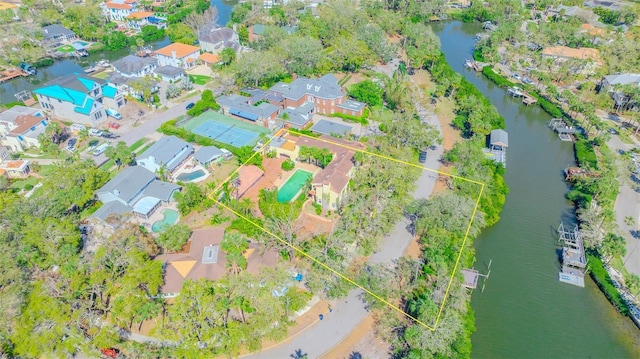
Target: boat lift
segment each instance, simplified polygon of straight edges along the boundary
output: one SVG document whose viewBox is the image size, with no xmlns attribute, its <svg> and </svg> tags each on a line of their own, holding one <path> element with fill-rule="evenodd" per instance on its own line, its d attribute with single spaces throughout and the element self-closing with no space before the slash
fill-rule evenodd
<svg viewBox="0 0 640 359">
<path fill-rule="evenodd" d="M 491 268 L 492 260 L 490 260 L 487 269 L 488 270 L 487 274 L 483 274 L 478 271 L 472 267 L 471 269 L 466 268 L 462 268 L 461 271 L 463 275 L 464 281 L 462 285 L 463 287 L 468 288 L 472 290 L 476 289 L 480 278 L 484 278 L 482 286 L 481 293 L 483 293 L 485 288 L 486 282 L 489 278 L 491 272 Z"/>
</svg>

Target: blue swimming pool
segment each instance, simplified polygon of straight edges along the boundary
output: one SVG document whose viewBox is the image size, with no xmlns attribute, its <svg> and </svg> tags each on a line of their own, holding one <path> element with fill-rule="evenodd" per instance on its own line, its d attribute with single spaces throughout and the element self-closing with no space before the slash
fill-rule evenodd
<svg viewBox="0 0 640 359">
<path fill-rule="evenodd" d="M 205 175 L 206 173 L 201 169 L 193 172 L 185 173 L 183 173 L 177 176 L 177 180 L 185 182 L 192 181 L 201 177 Z"/>
<path fill-rule="evenodd" d="M 152 231 L 155 233 L 161 232 L 168 227 L 176 222 L 179 216 L 178 212 L 172 209 L 166 209 L 162 211 L 163 219 L 158 221 L 154 222 L 152 226 Z"/>
</svg>

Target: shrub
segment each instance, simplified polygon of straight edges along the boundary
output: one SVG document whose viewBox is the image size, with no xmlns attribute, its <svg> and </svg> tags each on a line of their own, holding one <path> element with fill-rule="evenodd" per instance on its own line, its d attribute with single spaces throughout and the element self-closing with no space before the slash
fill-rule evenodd
<svg viewBox="0 0 640 359">
<path fill-rule="evenodd" d="M 589 167 L 594 169 L 598 169 L 597 161 L 597 157 L 593 148 L 592 144 L 583 138 L 578 138 L 575 143 L 575 153 L 577 161 L 581 167 Z"/>
<path fill-rule="evenodd" d="M 629 310 L 624 301 L 621 295 L 615 287 L 599 256 L 592 252 L 588 252 L 587 257 L 590 269 L 590 275 L 607 298 L 617 309 L 620 313 L 626 316 L 629 315 Z"/>
<path fill-rule="evenodd" d="M 496 84 L 501 87 L 509 87 L 514 85 L 515 84 L 500 75 L 494 72 L 492 68 L 489 66 L 485 66 L 482 71 L 485 76 Z"/>
<path fill-rule="evenodd" d="M 295 163 L 290 159 L 288 159 L 284 161 L 281 166 L 283 170 L 287 171 L 291 171 L 295 167 Z"/>
<path fill-rule="evenodd" d="M 29 183 L 25 185 L 24 188 L 27 192 L 28 191 L 32 190 L 34 186 L 31 184 Z"/>
<path fill-rule="evenodd" d="M 315 212 L 317 215 L 321 215 L 322 211 L 322 206 L 320 204 L 313 202 L 312 204 L 315 210 Z"/>
</svg>

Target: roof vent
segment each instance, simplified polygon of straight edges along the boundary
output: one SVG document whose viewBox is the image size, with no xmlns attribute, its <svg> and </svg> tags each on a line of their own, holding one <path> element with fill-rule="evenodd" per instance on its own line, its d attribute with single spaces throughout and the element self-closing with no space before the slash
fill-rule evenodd
<svg viewBox="0 0 640 359">
<path fill-rule="evenodd" d="M 321 87 L 322 86 L 315 86 L 315 92 L 319 92 L 319 91 Z"/>
<path fill-rule="evenodd" d="M 307 84 L 307 90 L 311 90 L 312 86 L 312 84 Z"/>
<path fill-rule="evenodd" d="M 120 195 L 120 191 L 118 189 L 114 189 L 113 192 L 116 196 L 119 196 Z"/>
</svg>

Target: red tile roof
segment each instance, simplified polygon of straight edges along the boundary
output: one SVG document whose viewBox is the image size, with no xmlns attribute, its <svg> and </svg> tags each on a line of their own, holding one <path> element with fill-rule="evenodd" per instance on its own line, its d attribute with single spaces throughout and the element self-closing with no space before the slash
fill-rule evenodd
<svg viewBox="0 0 640 359">
<path fill-rule="evenodd" d="M 150 17 L 154 15 L 153 12 L 138 11 L 130 14 L 125 18 L 130 19 L 136 19 L 140 20 L 145 18 Z"/>
<path fill-rule="evenodd" d="M 21 115 L 16 118 L 14 123 L 18 126 L 9 132 L 9 133 L 13 135 L 21 135 L 32 127 L 40 123 L 45 118 L 31 115 Z"/>
<path fill-rule="evenodd" d="M 133 8 L 133 6 L 129 4 L 126 4 L 109 2 L 107 3 L 106 4 L 107 8 L 114 9 L 118 9 L 129 10 Z"/>
<path fill-rule="evenodd" d="M 173 43 L 155 51 L 155 53 L 169 57 L 173 57 L 173 52 L 175 52 L 177 58 L 182 58 L 200 50 L 200 48 L 195 46 L 178 43 Z"/>
</svg>

